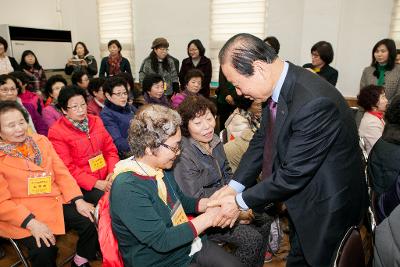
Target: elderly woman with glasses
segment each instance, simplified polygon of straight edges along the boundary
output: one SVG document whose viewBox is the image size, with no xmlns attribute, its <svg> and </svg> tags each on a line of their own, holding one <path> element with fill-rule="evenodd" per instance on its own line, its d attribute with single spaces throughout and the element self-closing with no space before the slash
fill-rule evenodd
<svg viewBox="0 0 400 267">
<path fill-rule="evenodd" d="M 198 198 L 206 197 L 210 197 L 219 189 L 228 184 L 233 175 L 226 156 L 222 143 L 219 138 L 214 132 L 216 122 L 215 118 L 216 114 L 216 108 L 214 104 L 203 96 L 188 96 L 179 107 L 178 111 L 182 118 L 182 154 L 176 162 L 173 170 L 177 183 L 185 195 Z M 265 218 L 265 223 L 260 223 L 260 227 L 257 229 L 250 224 L 254 217 L 252 211 L 247 212 L 242 212 L 240 218 L 240 223 L 231 229 L 211 229 L 210 235 L 210 239 L 220 242 L 225 242 L 234 246 L 233 254 L 247 266 L 262 266 L 264 262 L 264 254 L 267 249 L 267 238 L 272 218 Z"/>
<path fill-rule="evenodd" d="M 16 78 L 7 74 L 3 74 L 5 75 L 0 75 L 0 101 L 14 101 L 20 104 L 28 113 L 28 130 L 31 134 L 32 132 L 37 133 L 44 135 L 47 135 L 48 130 L 48 126 L 36 109 L 32 103 L 27 102 L 23 103 L 21 99 L 17 96 L 21 92 L 21 88 Z"/>
<path fill-rule="evenodd" d="M 33 267 L 41 267 L 56 266 L 57 249 L 56 244 L 56 235 L 64 235 L 66 226 L 77 231 L 79 238 L 72 266 L 89 266 L 87 261 L 96 258 L 97 234 L 94 224 L 90 221 L 90 213 L 94 211 L 93 205 L 84 201 L 81 191 L 75 181 L 47 138 L 44 136 L 33 133 L 28 133 L 27 113 L 16 101 L 0 101 L 0 237 L 17 239 L 28 249 L 31 263 Z"/>
<path fill-rule="evenodd" d="M 68 86 L 61 89 L 58 99 L 58 103 L 64 115 L 50 128 L 48 136 L 58 154 L 68 168 L 82 190 L 85 200 L 96 205 L 102 195 L 111 188 L 111 176 L 116 163 L 119 161 L 117 150 L 110 136 L 99 117 L 93 115 L 87 114 L 86 93 L 84 90 L 76 86 Z"/>
<path fill-rule="evenodd" d="M 105 105 L 100 114 L 100 115 L 107 130 L 110 134 L 121 158 L 127 158 L 129 155 L 130 149 L 127 141 L 129 124 L 135 113 L 136 108 L 128 103 L 128 95 L 127 82 L 122 77 L 114 76 L 108 78 L 103 85 L 103 91 L 106 98 L 104 105 Z"/>
<path fill-rule="evenodd" d="M 180 152 L 181 133 L 179 128 L 181 121 L 179 114 L 175 111 L 164 106 L 151 104 L 141 108 L 131 123 L 128 140 L 132 151 L 133 156 L 118 163 L 115 170 L 116 177 L 113 183 L 110 196 L 110 209 L 112 225 L 125 266 L 242 266 L 238 259 L 229 254 L 220 247 L 205 238 L 201 233 L 212 225 L 212 219 L 219 213 L 219 208 L 207 208 L 208 198 L 193 198 L 185 196 L 181 191 L 175 181 L 173 173 L 169 171 Z M 189 222 L 186 214 L 200 214 Z"/>
</svg>

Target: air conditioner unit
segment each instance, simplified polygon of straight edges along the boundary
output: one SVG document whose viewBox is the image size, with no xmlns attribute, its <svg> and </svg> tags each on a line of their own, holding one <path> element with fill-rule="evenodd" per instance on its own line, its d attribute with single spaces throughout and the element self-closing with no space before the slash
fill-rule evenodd
<svg viewBox="0 0 400 267">
<path fill-rule="evenodd" d="M 45 70 L 60 70 L 64 69 L 66 62 L 72 55 L 72 49 L 71 31 L 59 30 L 43 29 L 20 27 L 5 25 L 0 25 L 0 36 L 7 40 L 9 46 L 7 52 L 8 55 L 14 57 L 19 62 L 20 62 L 23 51 L 28 50 L 32 50 L 37 57 L 39 62 Z"/>
</svg>

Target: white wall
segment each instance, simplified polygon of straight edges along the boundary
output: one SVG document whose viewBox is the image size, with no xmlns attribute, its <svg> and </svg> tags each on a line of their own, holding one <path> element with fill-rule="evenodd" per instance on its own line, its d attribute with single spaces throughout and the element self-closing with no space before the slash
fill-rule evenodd
<svg viewBox="0 0 400 267">
<path fill-rule="evenodd" d="M 370 64 L 371 49 L 378 40 L 388 37 L 393 0 L 269 0 L 269 10 L 267 18 L 267 35 L 275 35 L 281 42 L 281 57 L 296 64 L 301 65 L 310 61 L 310 47 L 318 41 L 323 40 L 331 42 L 335 52 L 335 58 L 332 66 L 339 70 L 339 78 L 337 86 L 344 96 L 356 96 L 358 91 L 360 76 L 364 67 Z M 148 56 L 153 39 L 161 36 L 167 38 L 170 44 L 170 54 L 181 60 L 187 56 L 186 51 L 187 44 L 191 39 L 199 38 L 209 53 L 210 19 L 210 1 L 186 0 L 162 1 L 158 0 L 133 0 L 135 53 L 135 64 L 137 73 L 144 58 Z M 84 41 L 93 55 L 99 60 L 99 43 L 96 0 L 38 0 L 32 1 L 14 0 L 2 5 L 2 15 L 0 19 L 0 24 L 42 28 L 71 30 L 73 42 Z"/>
<path fill-rule="evenodd" d="M 363 68 L 370 64 L 372 47 L 379 40 L 388 37 L 392 10 L 393 0 L 350 0 L 270 0 L 267 27 L 267 35 L 274 35 L 280 40 L 281 46 L 280 56 L 296 64 L 301 65 L 310 62 L 310 49 L 313 44 L 321 40 L 329 41 L 334 48 L 335 56 L 332 66 L 339 70 L 338 89 L 346 96 L 356 96 L 359 89 L 359 83 Z"/>
<path fill-rule="evenodd" d="M 19 0 L 12 0 L 2 5 L 2 14 L 0 17 L 0 24 L 8 24 L 14 26 L 20 26 L 24 27 L 63 30 L 71 30 L 73 45 L 78 41 L 83 41 L 87 46 L 91 54 L 99 59 L 99 44 L 96 0 L 86 0 L 82 1 L 76 0 L 37 0 L 33 1 Z"/>
</svg>

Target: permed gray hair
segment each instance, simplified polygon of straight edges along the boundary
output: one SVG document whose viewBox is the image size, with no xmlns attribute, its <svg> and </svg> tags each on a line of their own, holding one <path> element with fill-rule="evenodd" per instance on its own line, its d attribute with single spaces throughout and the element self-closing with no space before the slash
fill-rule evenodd
<svg viewBox="0 0 400 267">
<path fill-rule="evenodd" d="M 128 134 L 128 141 L 133 156 L 137 158 L 143 157 L 145 154 L 145 150 L 148 146 L 152 150 L 156 149 L 170 137 L 175 135 L 180 126 L 182 121 L 180 116 L 177 111 L 176 111 L 164 106 L 153 104 L 149 104 L 141 107 L 137 112 L 134 118 L 131 122 Z"/>
</svg>

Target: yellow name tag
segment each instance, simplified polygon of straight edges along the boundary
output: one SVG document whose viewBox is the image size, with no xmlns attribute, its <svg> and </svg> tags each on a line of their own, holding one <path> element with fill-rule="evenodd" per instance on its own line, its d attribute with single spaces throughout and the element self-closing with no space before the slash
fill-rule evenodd
<svg viewBox="0 0 400 267">
<path fill-rule="evenodd" d="M 106 165 L 106 163 L 103 154 L 100 154 L 96 156 L 90 159 L 89 158 L 89 163 L 91 171 L 94 172 L 95 172 L 105 167 Z"/>
<path fill-rule="evenodd" d="M 180 225 L 180 224 L 188 222 L 188 219 L 186 214 L 179 200 L 177 203 L 176 202 L 174 208 L 172 211 L 171 220 L 174 226 Z"/>
<path fill-rule="evenodd" d="M 42 177 L 32 177 L 28 178 L 28 195 L 44 194 L 51 193 L 51 176 L 44 176 Z"/>
</svg>

